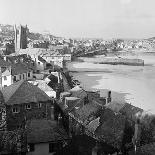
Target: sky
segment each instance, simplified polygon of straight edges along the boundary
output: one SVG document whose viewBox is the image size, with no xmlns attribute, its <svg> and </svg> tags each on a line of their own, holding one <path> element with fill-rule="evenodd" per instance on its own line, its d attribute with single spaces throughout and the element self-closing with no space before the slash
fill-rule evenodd
<svg viewBox="0 0 155 155">
<path fill-rule="evenodd" d="M 52 34 L 57 36 L 66 37 L 73 37 L 102 38 L 147 38 L 155 36 L 155 0 L 0 0 L 0 24 L 21 24 L 23 25 L 27 24 L 30 31 L 35 32 L 41 32 L 48 31 Z"/>
</svg>

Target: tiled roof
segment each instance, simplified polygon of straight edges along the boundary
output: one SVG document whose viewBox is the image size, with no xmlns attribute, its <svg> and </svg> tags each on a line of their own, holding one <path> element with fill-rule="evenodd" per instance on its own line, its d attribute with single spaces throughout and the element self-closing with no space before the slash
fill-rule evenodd
<svg viewBox="0 0 155 155">
<path fill-rule="evenodd" d="M 127 118 L 132 120 L 135 121 L 137 117 L 137 114 L 139 114 L 143 112 L 143 109 L 141 109 L 138 107 L 136 107 L 130 104 L 126 103 L 120 110 L 120 114 L 121 113 L 127 117 Z"/>
<path fill-rule="evenodd" d="M 18 82 L 17 82 L 3 89 L 2 91 L 5 101 L 6 104 L 9 105 L 25 103 L 36 102 L 43 101 L 47 101 L 51 99 L 40 89 L 36 86 L 35 86 L 32 84 L 26 81 L 20 81 Z"/>
<path fill-rule="evenodd" d="M 28 121 L 26 126 L 27 134 L 27 142 L 30 143 L 36 143 L 51 142 L 60 140 L 65 141 L 63 140 L 68 139 L 68 137 L 65 131 L 62 127 L 58 126 L 57 122 L 56 121 L 46 120 L 30 120 L 32 121 Z"/>
<path fill-rule="evenodd" d="M 97 115 L 95 114 L 99 114 L 98 113 L 101 108 L 102 107 L 95 104 L 91 103 L 93 104 L 87 104 L 85 105 L 81 108 L 77 110 L 75 114 L 78 118 L 80 120 L 86 123 L 86 124 L 90 122 L 89 121 L 88 119 L 91 117 L 92 115 L 92 117 Z"/>
<path fill-rule="evenodd" d="M 101 141 L 105 141 L 106 143 L 111 145 L 115 147 L 116 148 L 120 148 L 121 146 L 124 133 L 125 123 L 125 116 L 124 116 L 120 114 L 116 114 L 112 111 L 110 109 L 106 109 L 101 113 L 100 122 L 100 126 L 96 129 L 95 134 Z"/>
</svg>

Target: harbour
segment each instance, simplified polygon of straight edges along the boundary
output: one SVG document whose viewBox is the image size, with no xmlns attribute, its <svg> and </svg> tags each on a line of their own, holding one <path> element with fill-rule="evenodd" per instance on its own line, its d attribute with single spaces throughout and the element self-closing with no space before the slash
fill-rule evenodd
<svg viewBox="0 0 155 155">
<path fill-rule="evenodd" d="M 151 59 L 149 62 L 148 56 L 148 54 L 145 58 L 143 57 L 144 61 L 146 58 L 146 66 L 134 66 L 118 65 L 96 64 L 95 64 L 91 62 L 72 62 L 68 64 L 68 68 L 71 72 L 71 75 L 76 78 L 80 82 L 82 87 L 87 90 L 100 90 L 102 96 L 106 96 L 107 90 L 111 90 L 112 94 L 113 102 L 117 102 L 122 103 L 127 102 L 133 104 L 133 105 L 141 108 L 152 113 L 155 113 L 155 108 L 154 104 L 155 96 L 154 98 L 155 84 L 155 69 L 154 64 L 155 64 Z"/>
</svg>

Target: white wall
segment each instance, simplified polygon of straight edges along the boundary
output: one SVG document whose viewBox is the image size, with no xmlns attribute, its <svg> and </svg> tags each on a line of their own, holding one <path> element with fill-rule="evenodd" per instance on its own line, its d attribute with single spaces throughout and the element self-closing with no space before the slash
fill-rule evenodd
<svg viewBox="0 0 155 155">
<path fill-rule="evenodd" d="M 33 71 L 31 71 L 27 73 L 27 80 L 32 79 L 33 79 Z M 28 73 L 30 73 L 30 77 L 28 77 Z"/>
<path fill-rule="evenodd" d="M 35 64 L 36 62 L 36 70 L 42 71 L 46 68 L 45 67 L 44 63 L 40 62 L 42 61 L 36 60 Z M 38 64 L 39 61 L 40 64 Z"/>
<path fill-rule="evenodd" d="M 42 80 L 44 78 L 44 74 L 37 74 L 33 73 L 33 74 L 36 78 L 38 80 Z"/>
<path fill-rule="evenodd" d="M 45 91 L 46 94 L 50 97 L 56 98 L 56 92 L 54 91 Z"/>
<path fill-rule="evenodd" d="M 6 76 L 7 80 L 4 80 L 4 76 L 2 74 L 2 87 L 11 85 L 12 84 L 12 80 L 11 75 Z"/>
<path fill-rule="evenodd" d="M 63 67 L 63 63 L 64 57 L 62 56 L 56 56 L 52 55 L 54 56 L 43 56 L 43 60 L 44 59 L 49 63 L 51 63 L 52 61 L 53 64 L 58 66 L 62 68 Z"/>
<path fill-rule="evenodd" d="M 27 155 L 54 155 L 54 153 L 49 153 L 49 143 L 42 143 L 38 144 L 35 144 L 35 148 L 34 152 L 28 152 Z"/>
</svg>

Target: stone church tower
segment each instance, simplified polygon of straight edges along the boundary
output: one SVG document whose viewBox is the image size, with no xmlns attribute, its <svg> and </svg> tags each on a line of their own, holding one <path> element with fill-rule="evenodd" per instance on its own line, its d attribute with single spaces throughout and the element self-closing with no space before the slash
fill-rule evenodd
<svg viewBox="0 0 155 155">
<path fill-rule="evenodd" d="M 15 34 L 15 52 L 16 52 L 20 49 L 26 49 L 27 47 L 27 36 L 28 30 L 27 25 L 25 26 L 20 25 L 17 29 L 16 25 L 15 24 L 14 28 Z"/>
</svg>

